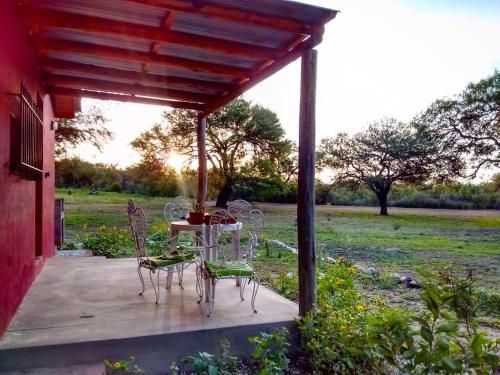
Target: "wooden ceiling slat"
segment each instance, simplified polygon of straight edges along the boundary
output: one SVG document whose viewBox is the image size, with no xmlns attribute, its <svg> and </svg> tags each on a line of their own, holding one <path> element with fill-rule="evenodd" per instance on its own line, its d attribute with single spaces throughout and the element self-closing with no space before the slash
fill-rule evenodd
<svg viewBox="0 0 500 375">
<path fill-rule="evenodd" d="M 195 35 L 187 33 L 124 22 L 101 18 L 83 15 L 77 15 L 72 13 L 28 7 L 23 10 L 23 16 L 26 22 L 31 25 L 67 28 L 93 32 L 112 34 L 143 39 L 154 42 L 162 42 L 201 48 L 210 51 L 268 59 L 275 58 L 280 52 L 280 50 L 271 48 L 261 47 L 244 43 L 228 41 L 221 39 L 205 36 Z"/>
<path fill-rule="evenodd" d="M 77 88 L 135 95 L 138 95 L 180 100 L 196 103 L 206 103 L 215 97 L 199 94 L 176 90 L 165 89 L 156 87 L 119 83 L 103 80 L 91 79 L 60 75 L 49 75 L 46 79 L 47 83 L 52 86 L 58 86 L 79 89 Z"/>
<path fill-rule="evenodd" d="M 255 25 L 311 35 L 322 32 L 322 25 L 305 25 L 294 20 L 284 14 L 277 16 L 265 15 L 253 12 L 244 11 L 231 7 L 223 7 L 212 4 L 209 1 L 199 0 L 128 0 L 137 3 L 152 5 L 169 10 L 199 14 L 211 18 L 221 19 L 229 21 Z M 336 11 L 332 10 L 330 14 L 327 18 L 331 19 L 335 17 Z"/>
<path fill-rule="evenodd" d="M 77 73 L 80 72 L 89 74 L 104 75 L 112 78 L 133 80 L 146 85 L 153 82 L 161 82 L 166 84 L 172 84 L 200 89 L 211 89 L 222 92 L 230 90 L 234 85 L 215 82 L 197 80 L 172 76 L 159 75 L 148 73 L 142 73 L 112 68 L 99 67 L 94 65 L 79 63 L 68 61 L 46 58 L 41 58 L 40 61 L 43 69 L 48 72 L 56 70 L 63 70 Z"/>
<path fill-rule="evenodd" d="M 186 59 L 168 56 L 159 55 L 148 52 L 142 52 L 126 49 L 92 44 L 88 43 L 65 41 L 57 39 L 36 37 L 32 37 L 38 51 L 56 51 L 80 53 L 86 55 L 134 61 L 142 63 L 154 64 L 184 68 L 189 70 L 213 73 L 242 78 L 249 74 L 248 70 L 229 66 Z"/>
<path fill-rule="evenodd" d="M 174 108 L 178 108 L 196 110 L 198 111 L 202 109 L 202 105 L 196 103 L 192 103 L 180 101 L 174 101 L 151 98 L 147 98 L 129 95 L 123 95 L 94 91 L 87 91 L 76 89 L 57 87 L 50 87 L 49 90 L 51 94 L 69 96 L 82 98 L 83 97 L 105 100 L 111 100 L 123 102 L 128 102 L 166 106 Z"/>
</svg>

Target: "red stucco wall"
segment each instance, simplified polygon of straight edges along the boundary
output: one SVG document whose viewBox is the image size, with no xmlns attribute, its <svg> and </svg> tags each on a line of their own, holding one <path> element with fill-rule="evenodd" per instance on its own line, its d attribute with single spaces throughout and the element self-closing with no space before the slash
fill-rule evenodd
<svg viewBox="0 0 500 375">
<path fill-rule="evenodd" d="M 54 253 L 54 161 L 53 151 L 54 133 L 50 128 L 53 112 L 50 97 L 44 93 L 34 52 L 29 42 L 26 29 L 20 21 L 15 0 L 1 0 L 0 5 L 0 338 L 42 266 L 46 258 Z M 11 98 L 7 93 L 19 93 L 22 81 L 35 99 L 37 94 L 43 98 L 44 106 L 44 170 L 49 172 L 50 176 L 39 182 L 25 181 L 9 172 L 10 146 L 10 124 Z M 37 183 L 41 200 L 42 236 L 39 247 L 35 249 L 35 237 L 36 217 L 35 212 Z M 35 256 L 36 250 L 42 255 L 37 258 Z"/>
</svg>

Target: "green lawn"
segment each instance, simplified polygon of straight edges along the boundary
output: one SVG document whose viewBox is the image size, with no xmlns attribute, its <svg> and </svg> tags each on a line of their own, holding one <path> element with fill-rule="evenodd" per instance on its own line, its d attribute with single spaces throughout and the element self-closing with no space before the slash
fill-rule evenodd
<svg viewBox="0 0 500 375">
<path fill-rule="evenodd" d="M 496 293 L 500 292 L 500 211 L 478 211 L 399 209 L 389 209 L 390 216 L 380 217 L 375 208 L 352 207 L 318 206 L 316 212 L 316 231 L 318 248 L 334 257 L 342 255 L 362 265 L 374 267 L 386 274 L 397 272 L 401 274 L 409 273 L 420 279 L 431 272 L 436 272 L 451 264 L 458 270 L 473 266 L 480 279 L 480 283 L 488 290 Z M 82 226 L 87 226 L 90 231 L 101 225 L 127 227 L 126 203 L 130 196 L 144 208 L 150 223 L 157 223 L 163 221 L 163 206 L 168 199 L 116 193 L 101 193 L 89 196 L 88 190 L 71 189 L 71 195 L 68 189 L 59 189 L 56 196 L 65 198 L 66 206 L 65 218 L 67 239 L 74 240 L 81 237 Z M 262 245 L 255 261 L 263 279 L 278 289 L 283 288 L 282 293 L 294 297 L 285 291 L 289 286 L 283 274 L 295 271 L 297 267 L 296 256 L 269 243 L 267 249 Z M 263 237 L 267 240 L 276 239 L 296 248 L 295 205 L 256 204 L 264 213 L 267 220 Z M 409 300 L 414 299 L 414 292 L 402 289 L 395 300 L 406 293 Z M 124 253 L 133 254 L 131 247 Z"/>
</svg>

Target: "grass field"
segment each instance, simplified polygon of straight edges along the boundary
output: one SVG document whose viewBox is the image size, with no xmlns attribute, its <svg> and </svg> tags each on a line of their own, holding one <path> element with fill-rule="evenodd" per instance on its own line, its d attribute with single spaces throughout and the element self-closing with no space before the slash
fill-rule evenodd
<svg viewBox="0 0 500 375">
<path fill-rule="evenodd" d="M 459 271 L 471 266 L 478 276 L 480 285 L 490 293 L 499 294 L 500 287 L 500 211 L 477 211 L 410 209 L 390 209 L 390 215 L 386 217 L 378 216 L 376 208 L 324 206 L 318 206 L 316 210 L 316 231 L 318 248 L 334 257 L 341 255 L 367 267 L 374 267 L 386 276 L 364 281 L 362 286 L 371 291 L 381 293 L 393 302 L 411 303 L 415 298 L 414 291 L 394 284 L 387 276 L 393 272 L 412 275 L 421 280 L 449 265 Z M 166 199 L 114 193 L 100 193 L 96 197 L 85 190 L 72 189 L 69 195 L 67 189 L 57 190 L 57 196 L 65 198 L 66 209 L 65 214 L 66 234 L 67 240 L 75 240 L 85 224 L 90 231 L 101 225 L 127 227 L 126 202 L 130 196 L 145 209 L 150 223 L 163 221 L 162 212 Z M 293 298 L 295 294 L 294 282 L 284 276 L 297 269 L 296 256 L 286 250 L 269 244 L 260 248 L 255 261 L 263 279 L 283 294 Z M 264 238 L 268 240 L 276 239 L 296 248 L 295 205 L 255 204 L 264 212 L 266 219 Z M 128 248 L 128 253 L 132 256 L 133 250 Z"/>
</svg>

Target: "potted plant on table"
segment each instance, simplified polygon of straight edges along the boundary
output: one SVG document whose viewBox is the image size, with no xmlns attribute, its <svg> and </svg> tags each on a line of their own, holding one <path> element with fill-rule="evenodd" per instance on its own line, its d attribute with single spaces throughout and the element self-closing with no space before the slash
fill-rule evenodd
<svg viewBox="0 0 500 375">
<path fill-rule="evenodd" d="M 205 206 L 196 202 L 192 202 L 192 211 L 189 212 L 188 222 L 191 224 L 197 224 L 195 225 L 203 224 L 205 212 Z"/>
</svg>

